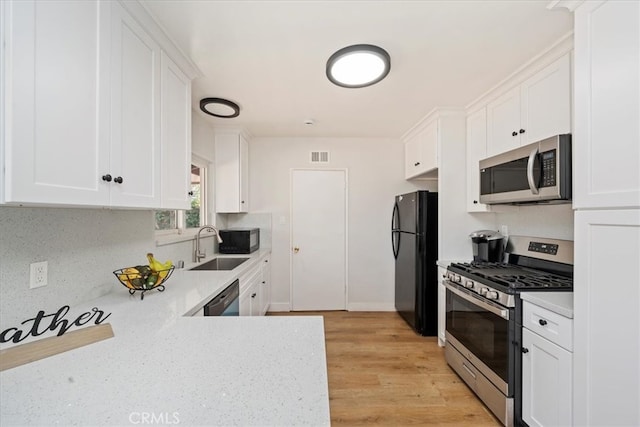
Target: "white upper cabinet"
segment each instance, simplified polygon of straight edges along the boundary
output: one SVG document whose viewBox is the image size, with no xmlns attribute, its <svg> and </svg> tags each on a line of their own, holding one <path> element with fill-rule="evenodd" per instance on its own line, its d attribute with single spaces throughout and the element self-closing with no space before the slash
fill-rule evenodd
<svg viewBox="0 0 640 427">
<path fill-rule="evenodd" d="M 215 140 L 215 197 L 216 201 L 215 208 L 217 212 L 226 213 L 248 212 L 249 208 L 248 172 L 248 143 L 244 135 L 239 131 L 216 133 Z"/>
<path fill-rule="evenodd" d="M 190 198 L 188 194 L 190 190 L 191 172 L 191 81 L 163 51 L 161 58 L 161 157 L 162 171 L 161 175 L 162 207 L 166 209 L 190 209 Z"/>
<path fill-rule="evenodd" d="M 570 54 L 568 53 L 537 73 L 518 86 L 505 93 L 487 105 L 487 157 L 495 155 L 554 135 L 571 133 L 571 63 Z"/>
<path fill-rule="evenodd" d="M 489 210 L 489 206 L 479 202 L 480 185 L 479 174 L 479 161 L 485 158 L 487 153 L 487 123 L 486 108 L 483 108 L 467 116 L 466 127 L 467 132 L 466 149 L 467 193 L 467 212 L 485 212 Z"/>
<path fill-rule="evenodd" d="M 4 108 L 6 116 L 3 132 L 5 157 L 3 183 L 4 201 L 16 204 L 40 203 L 82 205 L 107 205 L 109 200 L 109 185 L 100 179 L 109 167 L 109 95 L 109 4 L 95 1 L 70 2 L 36 1 L 4 2 L 6 24 L 4 37 L 6 45 L 6 74 Z"/>
<path fill-rule="evenodd" d="M 112 2 L 112 25 L 111 138 L 111 153 L 109 167 L 103 173 L 112 175 L 114 181 L 111 186 L 111 205 L 122 207 L 160 207 L 160 79 L 160 47 L 138 22 L 117 2 Z"/>
<path fill-rule="evenodd" d="M 640 4 L 636 1 L 617 1 L 601 2 L 586 2 L 575 11 L 575 111 L 574 154 L 574 189 L 573 208 L 640 208 Z"/>
<path fill-rule="evenodd" d="M 420 177 L 437 177 L 438 159 L 438 123 L 437 120 L 421 126 L 410 133 L 405 140 L 405 179 Z"/>
<path fill-rule="evenodd" d="M 184 198 L 188 189 L 188 179 L 182 174 L 190 165 L 190 102 L 190 79 L 197 73 L 188 60 L 177 54 L 190 73 L 190 78 L 179 72 L 171 76 L 160 71 L 165 68 L 177 72 L 181 71 L 161 58 L 164 45 L 175 55 L 175 49 L 139 3 L 111 1 L 21 1 L 3 1 L 4 95 L 1 160 L 0 203 L 16 205 L 73 206 L 105 206 L 123 208 L 161 208 L 163 197 L 161 184 L 167 184 L 167 194 L 177 193 L 173 186 L 182 185 Z M 184 163 L 177 168 L 161 166 L 162 153 Z M 188 208 L 188 204 L 179 203 L 168 196 L 166 206 Z M 165 168 L 169 176 L 160 180 Z M 161 107 L 166 121 L 162 126 Z"/>
</svg>

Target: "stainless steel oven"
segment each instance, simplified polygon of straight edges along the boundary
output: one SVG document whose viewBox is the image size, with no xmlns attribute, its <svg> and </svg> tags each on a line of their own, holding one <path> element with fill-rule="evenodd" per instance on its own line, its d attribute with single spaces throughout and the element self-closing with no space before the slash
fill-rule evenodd
<svg viewBox="0 0 640 427">
<path fill-rule="evenodd" d="M 516 350 L 512 343 L 516 340 L 514 319 L 515 309 L 500 305 L 484 298 L 479 298 L 471 291 L 449 279 L 445 281 L 446 293 L 446 344 L 445 353 L 447 361 L 459 374 L 467 384 L 485 403 L 504 425 L 509 425 L 513 415 L 513 400 L 515 383 L 514 368 Z"/>
<path fill-rule="evenodd" d="M 573 287 L 573 241 L 515 236 L 510 236 L 507 246 L 507 262 L 484 262 L 454 263 L 448 266 L 445 278 L 446 297 L 445 356 L 448 363 L 505 426 L 520 425 L 521 402 L 522 302 L 520 296 L 521 292 L 550 291 L 571 291 Z"/>
</svg>

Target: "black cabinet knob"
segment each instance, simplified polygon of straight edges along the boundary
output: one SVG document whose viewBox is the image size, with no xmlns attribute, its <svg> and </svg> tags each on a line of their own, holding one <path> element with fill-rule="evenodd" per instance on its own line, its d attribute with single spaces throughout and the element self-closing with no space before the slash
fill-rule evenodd
<svg viewBox="0 0 640 427">
<path fill-rule="evenodd" d="M 110 182 L 112 181 L 112 176 L 109 174 L 105 175 L 103 175 L 102 178 L 103 181 Z"/>
<path fill-rule="evenodd" d="M 473 200 L 473 204 L 478 204 L 478 201 L 477 200 Z"/>
<path fill-rule="evenodd" d="M 415 164 L 414 162 L 414 166 L 419 166 L 420 164 L 420 162 L 416 162 Z"/>
<path fill-rule="evenodd" d="M 114 180 L 115 183 L 122 184 L 123 182 L 123 178 L 119 176 L 120 177 L 115 177 Z"/>
<path fill-rule="evenodd" d="M 529 349 L 528 349 L 524 347 L 522 347 L 521 352 L 525 354 L 529 352 Z"/>
<path fill-rule="evenodd" d="M 515 131 L 513 131 L 512 134 L 512 136 L 516 136 L 519 134 Z"/>
<path fill-rule="evenodd" d="M 543 326 L 547 325 L 547 321 L 543 319 L 539 319 L 539 323 L 542 327 Z"/>
<path fill-rule="evenodd" d="M 525 133 L 525 130 L 524 129 L 520 129 L 519 132 L 521 134 Z"/>
<path fill-rule="evenodd" d="M 241 204 L 244 204 L 245 203 L 244 199 L 242 202 L 241 200 Z"/>
<path fill-rule="evenodd" d="M 189 196 L 193 196 L 194 194 L 194 192 L 193 191 L 189 191 L 188 194 Z"/>
<path fill-rule="evenodd" d="M 255 298 L 257 294 L 256 293 L 252 293 L 254 294 L 251 294 L 251 298 Z"/>
<path fill-rule="evenodd" d="M 262 284 L 265 284 L 266 282 L 267 281 L 262 281 Z"/>
</svg>

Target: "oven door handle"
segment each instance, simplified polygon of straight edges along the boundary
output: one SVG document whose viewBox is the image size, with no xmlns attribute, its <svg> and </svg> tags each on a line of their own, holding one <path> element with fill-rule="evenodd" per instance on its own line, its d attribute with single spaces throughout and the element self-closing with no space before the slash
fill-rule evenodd
<svg viewBox="0 0 640 427">
<path fill-rule="evenodd" d="M 466 300 L 490 312 L 499 316 L 504 319 L 509 320 L 509 311 L 505 309 L 490 303 L 482 300 L 474 295 L 462 291 L 453 285 L 445 281 L 445 286 L 448 290 Z"/>
<path fill-rule="evenodd" d="M 539 190 L 535 181 L 534 175 L 533 173 L 535 161 L 539 152 L 538 146 L 531 151 L 528 159 L 527 168 L 527 176 L 528 182 L 530 189 L 533 194 L 539 194 Z"/>
</svg>

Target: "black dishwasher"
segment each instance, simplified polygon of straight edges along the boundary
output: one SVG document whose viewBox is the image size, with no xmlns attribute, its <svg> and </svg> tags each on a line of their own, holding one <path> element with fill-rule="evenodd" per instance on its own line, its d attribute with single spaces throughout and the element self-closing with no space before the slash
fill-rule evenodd
<svg viewBox="0 0 640 427">
<path fill-rule="evenodd" d="M 239 280 L 236 280 L 221 292 L 204 306 L 204 316 L 239 316 Z"/>
</svg>

